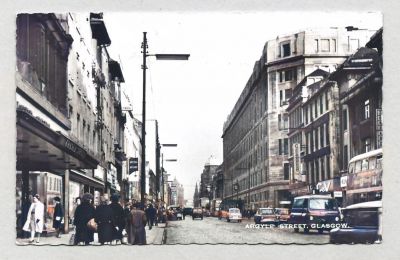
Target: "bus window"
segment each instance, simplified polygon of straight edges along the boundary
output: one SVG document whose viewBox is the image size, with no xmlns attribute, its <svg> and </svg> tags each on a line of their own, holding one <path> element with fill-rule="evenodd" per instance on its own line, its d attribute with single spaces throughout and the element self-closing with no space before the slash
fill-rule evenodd
<svg viewBox="0 0 400 260">
<path fill-rule="evenodd" d="M 354 163 L 350 163 L 349 168 L 349 174 L 353 174 L 354 172 Z"/>
<path fill-rule="evenodd" d="M 376 157 L 371 157 L 369 160 L 369 169 L 372 170 L 376 168 Z"/>
<path fill-rule="evenodd" d="M 376 167 L 378 169 L 382 169 L 382 156 L 378 156 L 377 158 L 377 162 Z"/>
<path fill-rule="evenodd" d="M 361 161 L 356 161 L 355 164 L 355 173 L 359 173 L 361 170 Z"/>
<path fill-rule="evenodd" d="M 368 170 L 368 159 L 364 159 L 362 160 L 361 169 L 362 171 L 367 170 Z"/>
</svg>

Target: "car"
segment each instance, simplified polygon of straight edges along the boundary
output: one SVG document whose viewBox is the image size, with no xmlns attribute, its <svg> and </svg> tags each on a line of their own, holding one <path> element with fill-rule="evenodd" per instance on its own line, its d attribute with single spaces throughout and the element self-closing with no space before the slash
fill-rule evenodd
<svg viewBox="0 0 400 260">
<path fill-rule="evenodd" d="M 168 207 L 169 215 L 169 219 L 172 220 L 182 220 L 183 218 L 182 210 L 181 210 L 180 206 L 176 206 L 175 205 Z"/>
<path fill-rule="evenodd" d="M 192 215 L 193 209 L 192 207 L 184 207 L 182 213 L 183 213 L 183 217 L 185 220 L 185 217 L 189 215 L 190 216 Z"/>
<path fill-rule="evenodd" d="M 352 205 L 342 209 L 343 219 L 343 224 L 338 227 L 331 230 L 329 235 L 330 237 L 330 243 L 338 244 L 347 243 L 345 244 L 368 243 L 380 243 L 382 239 L 380 229 L 381 225 L 382 201 L 372 201 L 368 202 L 365 202 Z"/>
<path fill-rule="evenodd" d="M 203 219 L 203 212 L 202 208 L 198 207 L 194 207 L 196 208 L 193 208 L 192 214 L 192 218 L 193 220 L 197 218 L 201 218 L 202 221 Z"/>
<path fill-rule="evenodd" d="M 283 223 L 287 223 L 289 218 L 290 218 L 290 212 L 288 208 L 275 208 L 275 212 L 277 216 L 277 220 L 280 224 Z"/>
<path fill-rule="evenodd" d="M 303 228 L 304 233 L 308 233 L 310 229 L 314 229 L 318 230 L 318 233 L 322 234 L 324 230 L 328 230 L 332 229 L 332 225 L 340 223 L 340 215 L 338 205 L 335 199 L 328 195 L 304 195 L 306 196 L 295 197 L 293 203 L 288 224 L 294 225 L 294 231 L 299 233 L 299 227 Z"/>
<path fill-rule="evenodd" d="M 241 222 L 242 220 L 242 214 L 241 214 L 239 209 L 237 208 L 229 208 L 227 218 L 226 216 L 227 222 L 229 222 L 235 220 L 238 222 Z"/>
<path fill-rule="evenodd" d="M 259 208 L 256 212 L 254 216 L 254 220 L 255 224 L 272 224 L 276 225 L 278 223 L 278 219 L 274 209 L 272 208 Z"/>
</svg>

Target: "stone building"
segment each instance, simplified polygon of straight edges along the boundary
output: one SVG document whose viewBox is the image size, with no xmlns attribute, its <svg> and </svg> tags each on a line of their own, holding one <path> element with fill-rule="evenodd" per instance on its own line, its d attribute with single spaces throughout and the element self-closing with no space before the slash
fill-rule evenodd
<svg viewBox="0 0 400 260">
<path fill-rule="evenodd" d="M 224 175 L 224 198 L 234 198 L 233 187 L 237 182 L 239 189 L 238 195 L 245 203 L 245 208 L 255 208 L 263 206 L 279 206 L 280 202 L 290 199 L 289 185 L 290 173 L 288 157 L 289 150 L 288 131 L 288 116 L 286 109 L 294 88 L 304 77 L 317 69 L 332 72 L 351 54 L 366 43 L 372 32 L 367 30 L 356 30 L 352 27 L 345 28 L 337 28 L 306 30 L 293 34 L 279 37 L 266 43 L 260 60 L 256 62 L 251 76 L 243 91 L 224 125 L 223 131 Z"/>
<path fill-rule="evenodd" d="M 202 198 L 204 197 L 209 198 L 210 196 L 210 191 L 213 181 L 213 176 L 216 175 L 216 171 L 219 165 L 216 160 L 215 156 L 210 156 L 210 157 L 205 164 L 204 167 L 201 177 L 199 192 L 199 197 Z"/>
</svg>

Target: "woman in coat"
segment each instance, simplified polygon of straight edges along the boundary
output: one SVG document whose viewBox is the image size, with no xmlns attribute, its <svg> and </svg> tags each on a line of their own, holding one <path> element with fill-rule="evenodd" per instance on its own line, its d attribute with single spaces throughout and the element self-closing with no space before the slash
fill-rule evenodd
<svg viewBox="0 0 400 260">
<path fill-rule="evenodd" d="M 60 197 L 54 197 L 55 205 L 53 217 L 53 228 L 56 230 L 57 234 L 57 238 L 61 238 L 60 233 L 62 229 L 63 211 L 61 204 L 61 200 Z"/>
<path fill-rule="evenodd" d="M 145 226 L 147 221 L 146 216 L 144 211 L 140 209 L 140 203 L 135 203 L 128 219 L 126 228 L 128 235 L 128 243 L 130 244 L 145 245 L 146 243 L 146 235 Z"/>
<path fill-rule="evenodd" d="M 99 242 L 103 245 L 105 243 L 111 243 L 113 239 L 114 231 L 114 225 L 113 221 L 114 217 L 112 208 L 108 205 L 107 206 L 107 201 L 105 197 L 102 196 L 100 199 L 100 205 L 96 207 L 95 214 L 95 220 L 98 225 L 97 229 Z"/>
<path fill-rule="evenodd" d="M 94 231 L 88 228 L 87 224 L 95 215 L 95 209 L 91 203 L 93 197 L 90 193 L 85 193 L 82 197 L 82 201 L 80 205 L 76 208 L 74 216 L 74 223 L 73 223 L 76 227 L 76 231 L 74 239 L 74 245 L 76 245 L 83 241 L 86 245 L 94 241 Z"/>
<path fill-rule="evenodd" d="M 124 210 L 120 204 L 118 203 L 119 199 L 118 195 L 112 195 L 111 198 L 112 204 L 111 202 L 110 206 L 113 212 L 113 216 L 114 216 L 113 222 L 115 226 L 113 237 L 113 240 L 118 240 L 122 242 L 122 232 L 125 226 L 125 215 Z"/>
<path fill-rule="evenodd" d="M 40 239 L 40 236 L 43 230 L 44 222 L 44 204 L 40 201 L 40 197 L 37 193 L 33 198 L 33 202 L 30 207 L 28 212 L 27 219 L 23 228 L 24 232 L 25 231 L 31 232 L 31 237 L 29 241 L 31 244 L 34 240 L 35 235 L 37 232 L 37 236 L 36 243 L 39 243 Z"/>
</svg>

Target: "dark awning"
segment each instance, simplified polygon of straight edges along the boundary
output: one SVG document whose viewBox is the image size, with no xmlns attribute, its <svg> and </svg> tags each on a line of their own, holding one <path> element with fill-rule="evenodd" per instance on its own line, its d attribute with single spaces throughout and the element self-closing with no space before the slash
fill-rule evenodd
<svg viewBox="0 0 400 260">
<path fill-rule="evenodd" d="M 57 169 L 92 169 L 97 168 L 99 160 L 89 153 L 78 144 L 62 134 L 51 129 L 46 123 L 32 115 L 29 110 L 18 108 L 17 111 L 17 170 L 27 169 L 30 170 L 39 170 L 43 171 Z"/>
<path fill-rule="evenodd" d="M 120 82 L 125 82 L 124 79 L 121 68 L 120 64 L 117 61 L 109 59 L 109 70 L 111 74 L 112 78 L 112 80 L 114 80 L 116 76 L 118 78 Z"/>
<path fill-rule="evenodd" d="M 98 45 L 109 45 L 111 44 L 111 40 L 109 36 L 104 22 L 102 13 L 96 14 L 91 12 L 90 17 L 90 23 L 92 31 L 92 37 L 98 40 Z"/>
</svg>

